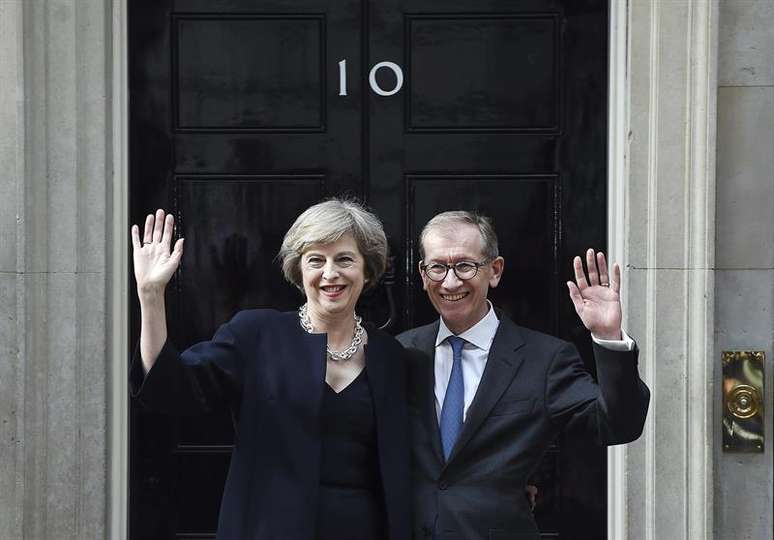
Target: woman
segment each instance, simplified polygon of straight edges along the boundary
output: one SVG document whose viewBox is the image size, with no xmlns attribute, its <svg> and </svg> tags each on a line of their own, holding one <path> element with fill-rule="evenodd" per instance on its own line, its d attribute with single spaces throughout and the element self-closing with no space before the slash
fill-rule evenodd
<svg viewBox="0 0 774 540">
<path fill-rule="evenodd" d="M 139 357 L 135 356 L 130 376 L 133 395 L 149 408 L 173 414 L 203 413 L 220 406 L 229 406 L 237 420 L 234 449 L 220 511 L 217 539 L 243 540 L 380 539 L 399 540 L 410 538 L 409 455 L 403 352 L 397 341 L 370 325 L 362 325 L 354 310 L 361 291 L 377 283 L 386 266 L 387 244 L 380 220 L 354 202 L 333 199 L 315 205 L 301 214 L 286 234 L 279 255 L 285 277 L 305 294 L 306 302 L 297 312 L 282 313 L 272 310 L 244 310 L 219 329 L 211 341 L 200 343 L 179 354 L 168 341 L 163 293 L 183 254 L 182 238 L 171 248 L 174 220 L 161 210 L 147 217 L 142 241 L 138 226 L 132 226 L 135 274 L 142 315 Z"/>
</svg>

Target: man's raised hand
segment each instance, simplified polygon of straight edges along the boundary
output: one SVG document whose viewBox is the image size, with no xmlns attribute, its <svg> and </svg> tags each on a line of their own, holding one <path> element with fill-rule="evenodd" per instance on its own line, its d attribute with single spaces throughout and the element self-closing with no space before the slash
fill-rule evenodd
<svg viewBox="0 0 774 540">
<path fill-rule="evenodd" d="M 573 261 L 575 282 L 567 281 L 570 297 L 578 315 L 586 328 L 591 331 L 594 336 L 600 339 L 617 340 L 622 339 L 621 325 L 622 313 L 619 294 L 621 281 L 621 272 L 618 263 L 614 264 L 612 270 L 612 276 L 608 275 L 607 263 L 604 254 L 600 252 L 595 254 L 594 249 L 589 249 L 586 253 L 586 264 L 588 271 L 588 277 L 586 277 L 581 257 L 576 256 Z"/>
</svg>

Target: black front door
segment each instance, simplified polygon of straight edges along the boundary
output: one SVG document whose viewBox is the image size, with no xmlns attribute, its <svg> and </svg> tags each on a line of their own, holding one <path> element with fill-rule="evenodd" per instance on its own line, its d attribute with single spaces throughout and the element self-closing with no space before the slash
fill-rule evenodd
<svg viewBox="0 0 774 540">
<path fill-rule="evenodd" d="M 434 318 L 417 276 L 416 238 L 421 227 L 435 212 L 455 208 L 475 209 L 494 217 L 506 263 L 505 277 L 491 299 L 521 324 L 571 339 L 586 353 L 589 341 L 564 293 L 572 256 L 588 246 L 604 247 L 606 215 L 606 99 L 607 3 L 602 0 L 487 1 L 453 0 L 441 3 L 422 0 L 340 1 L 168 0 L 130 3 L 130 137 L 131 217 L 136 224 L 158 206 L 174 212 L 187 246 L 181 269 L 168 290 L 170 337 L 181 348 L 208 337 L 237 310 L 249 307 L 297 308 L 299 293 L 283 281 L 274 259 L 285 230 L 304 208 L 329 195 L 350 194 L 363 198 L 384 220 L 395 260 L 393 277 L 362 301 L 361 311 L 377 324 L 390 320 L 393 333 Z M 173 419 L 144 412 L 132 404 L 130 538 L 212 538 L 233 437 L 230 418 L 224 413 L 205 418 Z M 576 437 L 565 437 L 552 447 L 535 477 L 540 493 L 535 515 L 546 538 L 605 538 L 605 450 Z M 139 333 L 137 305 L 132 316 L 132 335 Z"/>
</svg>

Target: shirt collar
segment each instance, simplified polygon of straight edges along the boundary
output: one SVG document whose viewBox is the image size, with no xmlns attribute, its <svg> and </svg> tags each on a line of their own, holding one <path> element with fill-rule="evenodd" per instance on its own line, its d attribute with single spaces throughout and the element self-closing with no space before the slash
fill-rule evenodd
<svg viewBox="0 0 774 540">
<path fill-rule="evenodd" d="M 464 332 L 458 335 L 469 343 L 487 352 L 490 348 L 499 324 L 494 308 L 491 302 L 487 298 L 487 303 L 489 307 L 487 314 L 476 324 Z M 441 317 L 435 345 L 439 345 L 450 336 L 455 335 L 446 325 L 442 317 Z"/>
</svg>

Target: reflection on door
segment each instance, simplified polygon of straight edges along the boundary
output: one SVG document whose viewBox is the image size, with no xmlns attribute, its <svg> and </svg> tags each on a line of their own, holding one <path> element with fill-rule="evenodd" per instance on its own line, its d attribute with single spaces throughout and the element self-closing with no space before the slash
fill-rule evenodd
<svg viewBox="0 0 774 540">
<path fill-rule="evenodd" d="M 603 0 L 429 1 L 276 0 L 262 4 L 251 0 L 161 0 L 130 3 L 130 170 L 132 223 L 159 206 L 174 212 L 187 247 L 182 266 L 168 292 L 170 338 L 181 348 L 208 337 L 237 311 L 249 307 L 296 308 L 301 301 L 297 291 L 283 281 L 275 257 L 284 232 L 302 210 L 327 195 L 350 194 L 363 198 L 383 219 L 395 260 L 393 333 L 434 318 L 417 275 L 416 235 L 434 213 L 453 208 L 475 209 L 494 217 L 506 266 L 505 277 L 491 298 L 520 324 L 573 340 L 587 359 L 591 359 L 588 338 L 564 293 L 572 256 L 588 246 L 605 247 L 607 3 Z M 134 539 L 213 538 L 233 438 L 232 419 L 225 413 L 203 418 L 174 419 L 148 413 L 131 404 L 130 536 Z M 605 538 L 606 451 L 589 441 L 566 439 L 551 447 L 534 479 L 540 489 L 536 517 L 545 538 Z M 383 286 L 361 300 L 365 318 L 381 324 L 391 315 Z M 135 302 L 131 319 L 133 336 L 138 336 L 138 310 Z"/>
</svg>

